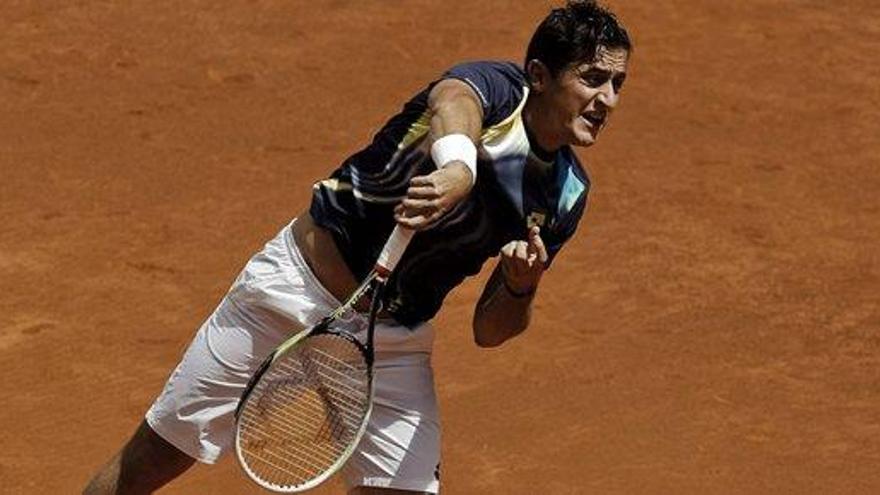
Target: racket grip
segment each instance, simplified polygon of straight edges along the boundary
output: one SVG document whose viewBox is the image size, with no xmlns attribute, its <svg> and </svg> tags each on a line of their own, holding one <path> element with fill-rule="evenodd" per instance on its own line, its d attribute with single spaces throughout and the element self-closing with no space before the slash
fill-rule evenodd
<svg viewBox="0 0 880 495">
<path fill-rule="evenodd" d="M 383 248 L 376 263 L 375 270 L 382 278 L 387 278 L 397 265 L 406 249 L 414 233 L 414 230 L 402 227 L 398 223 Z"/>
</svg>

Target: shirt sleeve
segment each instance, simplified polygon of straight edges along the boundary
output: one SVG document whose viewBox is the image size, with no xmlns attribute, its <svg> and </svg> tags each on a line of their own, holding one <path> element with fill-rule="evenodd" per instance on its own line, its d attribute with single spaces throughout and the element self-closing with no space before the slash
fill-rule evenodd
<svg viewBox="0 0 880 495">
<path fill-rule="evenodd" d="M 483 61 L 465 63 L 453 67 L 444 74 L 443 79 L 458 79 L 469 85 L 478 96 L 481 102 L 484 117 L 483 126 L 488 127 L 496 124 L 504 120 L 516 110 L 524 97 L 526 84 L 525 76 L 521 69 L 513 63 L 501 62 L 489 62 Z"/>
</svg>

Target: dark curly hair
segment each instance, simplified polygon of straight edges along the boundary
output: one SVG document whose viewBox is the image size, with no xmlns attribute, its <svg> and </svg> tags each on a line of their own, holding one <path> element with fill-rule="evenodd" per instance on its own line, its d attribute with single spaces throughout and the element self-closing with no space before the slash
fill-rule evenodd
<svg viewBox="0 0 880 495">
<path fill-rule="evenodd" d="M 547 66 L 553 76 L 557 76 L 559 72 L 573 63 L 590 63 L 594 61 L 599 46 L 609 49 L 622 48 L 628 52 L 632 51 L 632 43 L 626 29 L 611 11 L 592 0 L 569 0 L 565 7 L 553 9 L 537 28 L 528 46 L 525 63 L 537 59 Z"/>
</svg>

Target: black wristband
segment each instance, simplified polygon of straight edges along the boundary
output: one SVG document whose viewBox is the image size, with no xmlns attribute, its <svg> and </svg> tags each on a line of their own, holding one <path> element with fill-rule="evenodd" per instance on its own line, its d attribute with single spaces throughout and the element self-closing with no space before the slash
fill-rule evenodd
<svg viewBox="0 0 880 495">
<path fill-rule="evenodd" d="M 512 297 L 516 299 L 520 299 L 525 298 L 531 296 L 536 292 L 536 288 L 532 288 L 525 292 L 518 292 L 511 288 L 507 281 L 506 277 L 502 276 L 502 282 L 505 289 L 508 294 Z"/>
</svg>

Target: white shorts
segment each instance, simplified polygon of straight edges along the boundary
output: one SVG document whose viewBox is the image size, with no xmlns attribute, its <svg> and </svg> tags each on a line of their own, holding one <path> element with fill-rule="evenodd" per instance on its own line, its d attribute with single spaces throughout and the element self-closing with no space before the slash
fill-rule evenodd
<svg viewBox="0 0 880 495">
<path fill-rule="evenodd" d="M 155 432 L 188 455 L 204 463 L 213 463 L 233 445 L 234 425 L 233 414 L 241 394 L 254 370 L 275 347 L 297 331 L 316 323 L 340 303 L 318 281 L 301 256 L 293 240 L 291 229 L 287 226 L 250 260 L 214 312 L 201 327 L 159 396 L 146 414 L 146 420 Z M 367 430 L 358 448 L 343 470 L 347 486 L 368 486 L 437 493 L 439 486 L 440 428 L 431 364 L 434 331 L 429 322 L 411 329 L 390 320 L 380 320 L 375 328 L 374 406 Z M 361 329 L 367 327 L 364 315 L 352 312 L 347 318 Z"/>
</svg>

